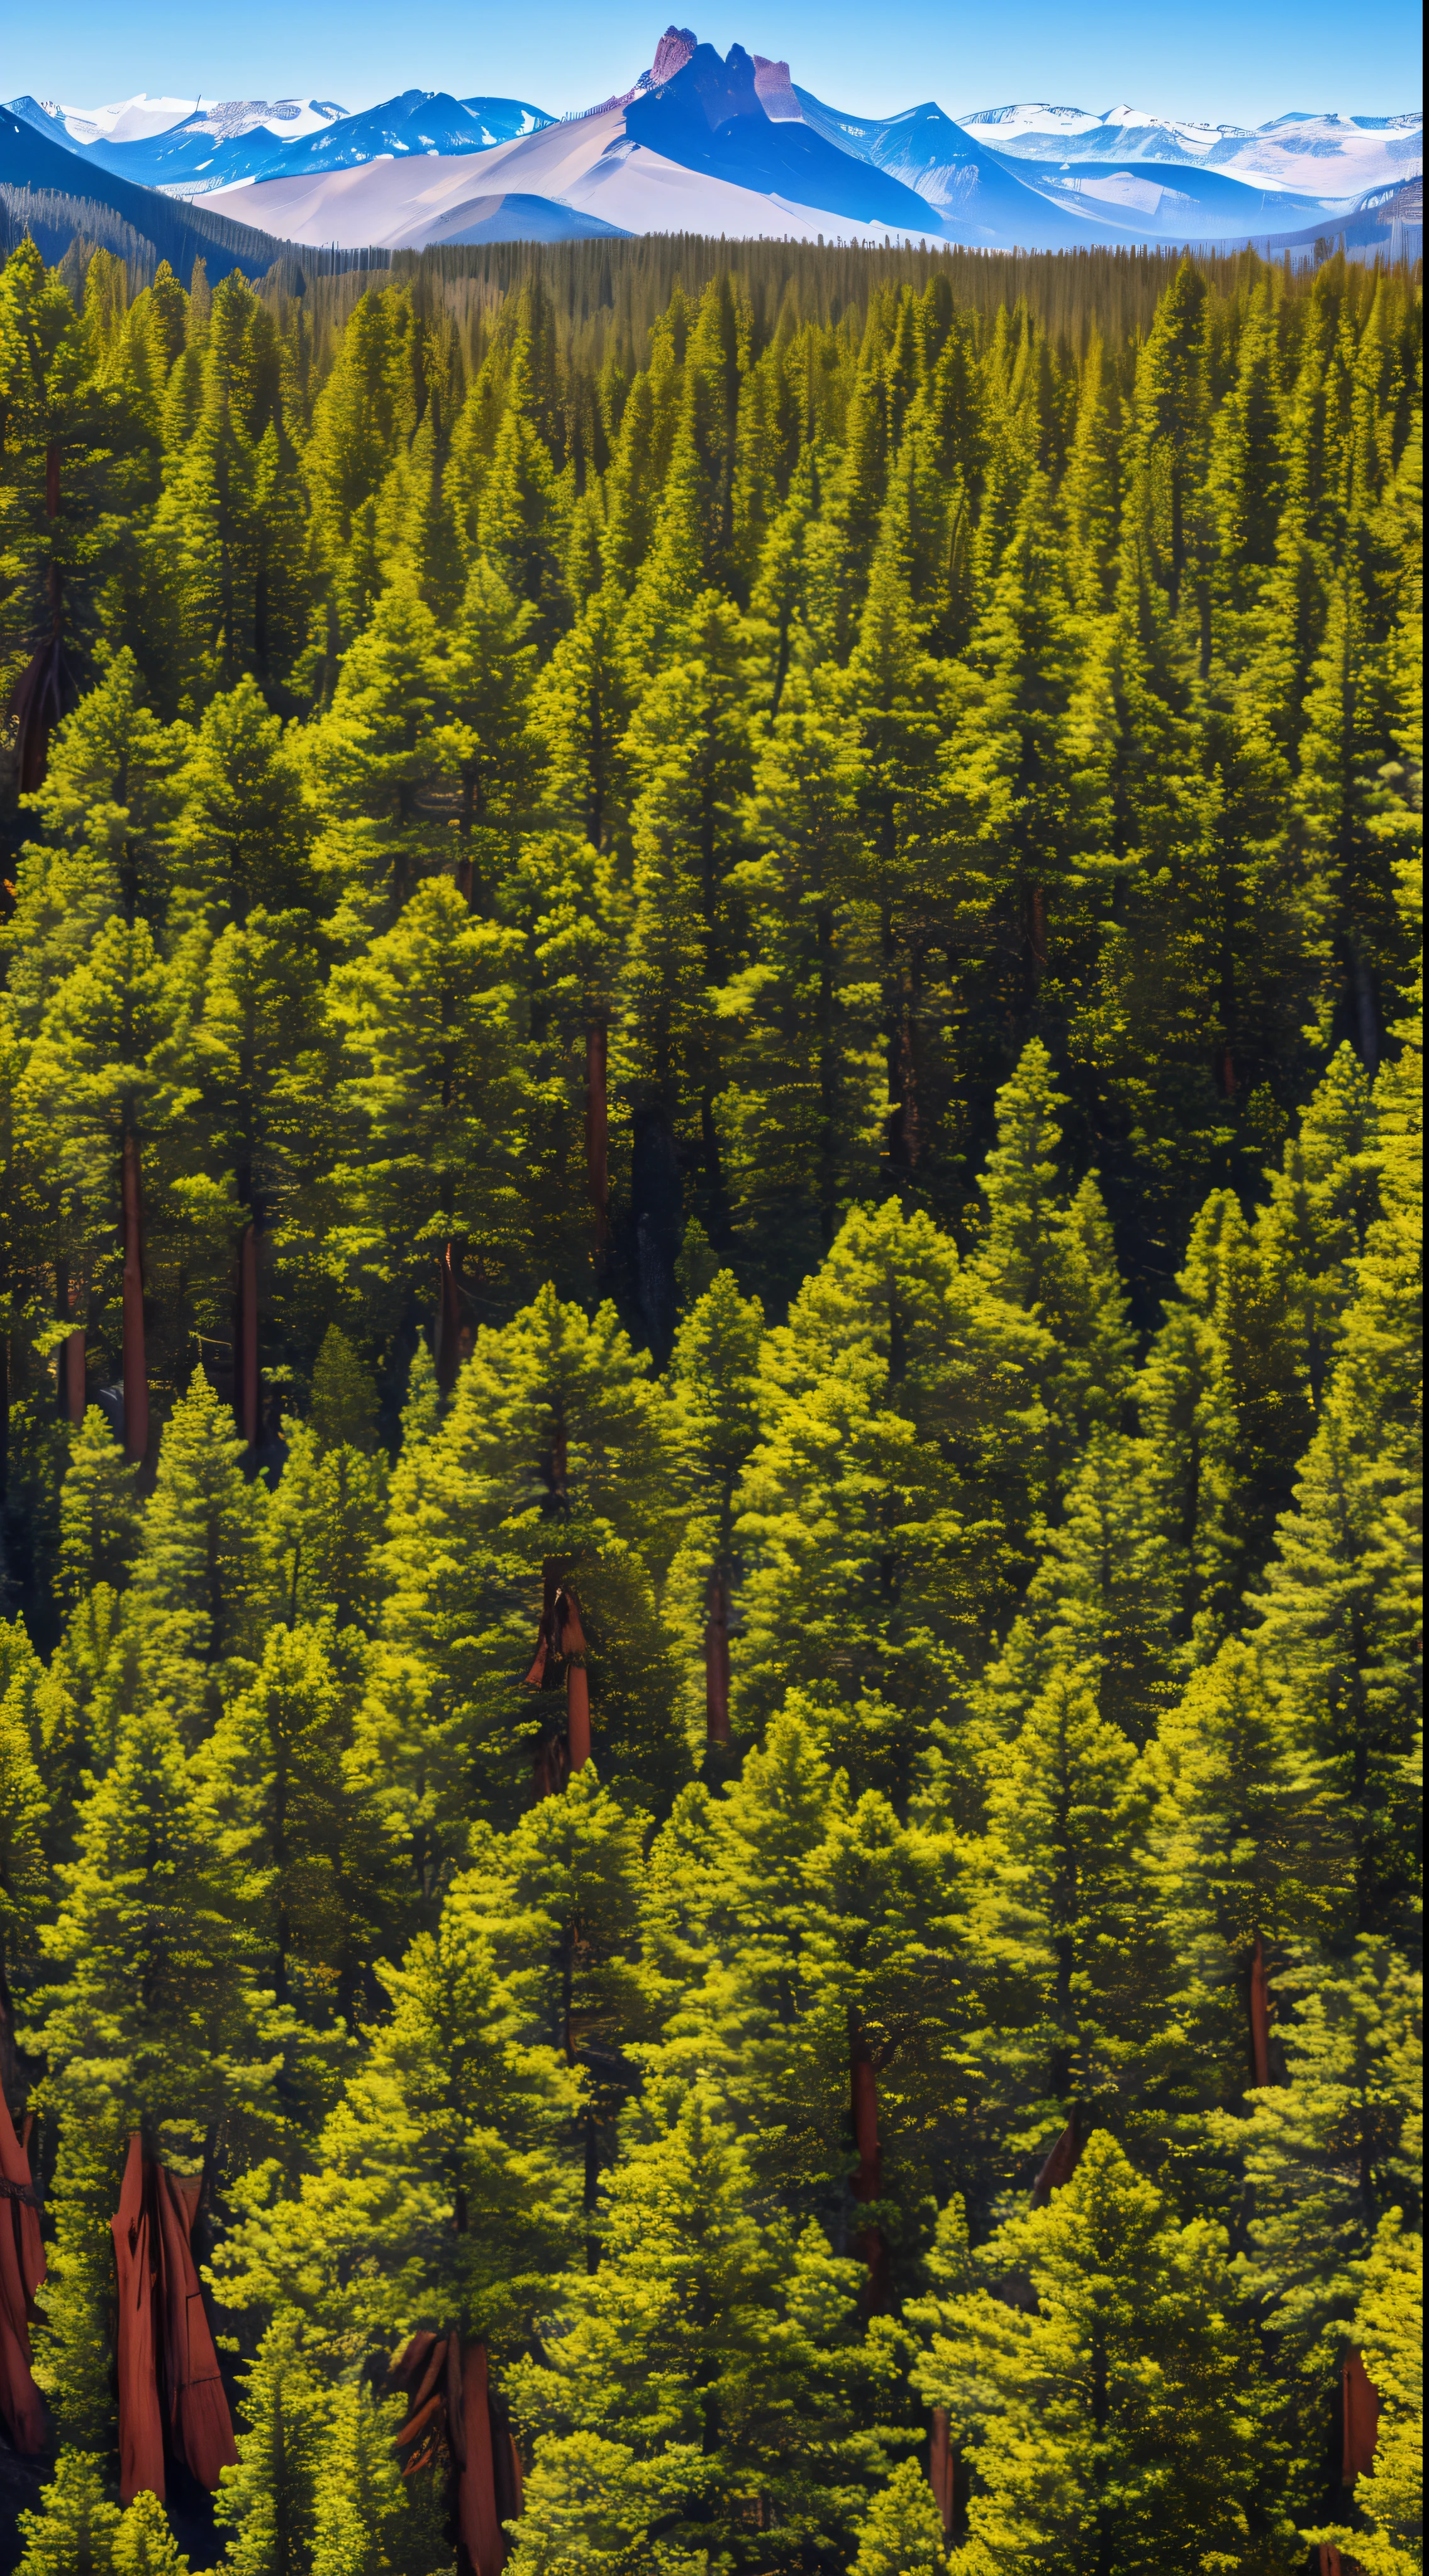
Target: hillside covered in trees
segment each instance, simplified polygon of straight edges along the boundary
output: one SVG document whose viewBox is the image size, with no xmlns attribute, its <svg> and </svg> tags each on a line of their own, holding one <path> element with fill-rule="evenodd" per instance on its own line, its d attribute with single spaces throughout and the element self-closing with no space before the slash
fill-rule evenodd
<svg viewBox="0 0 1429 2576">
<path fill-rule="evenodd" d="M 136 278 L 106 249 L 50 269 L 27 237 L 0 268 L 0 672 L 6 715 L 0 1218 L 4 1592 L 0 1630 L 0 2478 L 25 2576 L 776 2576 L 1409 2574 L 1421 2567 L 1419 1846 L 1421 303 L 1417 274 L 1113 256 L 1029 259 L 660 242 L 424 255 L 375 274 Z"/>
</svg>

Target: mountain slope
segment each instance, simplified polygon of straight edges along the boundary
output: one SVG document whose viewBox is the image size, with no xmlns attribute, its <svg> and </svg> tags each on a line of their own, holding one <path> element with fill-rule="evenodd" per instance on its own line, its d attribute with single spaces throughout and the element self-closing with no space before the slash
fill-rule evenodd
<svg viewBox="0 0 1429 2576">
<path fill-rule="evenodd" d="M 1399 182 L 1422 166 L 1422 112 L 1385 117 L 1307 116 L 1295 111 L 1258 128 L 1172 119 L 1123 104 L 1097 115 L 1071 108 L 1026 103 L 967 114 L 956 121 L 973 140 L 1011 160 L 1147 161 L 1213 169 L 1253 187 L 1303 192 L 1330 200 L 1352 200 L 1371 188 Z"/>
<path fill-rule="evenodd" d="M 185 282 L 196 257 L 205 259 L 210 285 L 236 267 L 252 279 L 266 273 L 285 244 L 266 230 L 255 230 L 239 209 L 235 214 L 182 206 L 162 193 L 139 187 L 97 166 L 85 156 L 58 146 L 9 108 L 0 108 L 0 188 L 22 223 L 30 218 L 24 198 L 29 191 L 54 200 L 53 222 L 104 239 L 103 223 L 89 219 L 88 207 L 108 212 L 152 248 L 156 262 L 166 258 Z M 58 211 L 66 207 L 75 210 L 65 217 Z"/>
<path fill-rule="evenodd" d="M 627 233 L 691 232 L 747 239 L 770 234 L 798 239 L 901 238 L 910 231 L 935 239 L 945 238 L 938 218 L 914 199 L 914 215 L 892 227 L 848 218 L 682 165 L 626 132 L 626 107 L 617 104 L 478 154 L 449 159 L 387 160 L 362 168 L 284 178 L 226 192 L 211 203 L 302 243 L 413 248 L 444 238 L 453 211 L 475 198 L 503 194 L 540 199 Z M 1046 212 L 1033 190 L 1025 194 L 1035 217 Z"/>
<path fill-rule="evenodd" d="M 633 101 L 624 113 L 627 136 L 679 165 L 754 191 L 859 221 L 916 229 L 929 229 L 929 209 L 914 191 L 870 162 L 856 163 L 804 123 L 770 120 L 758 95 L 753 58 L 736 44 L 723 62 L 712 47 L 702 44 L 673 78 Z"/>
<path fill-rule="evenodd" d="M 311 115 L 297 134 L 285 132 L 278 108 L 272 118 L 220 110 L 195 109 L 161 132 L 129 137 L 118 131 L 78 145 L 59 120 L 57 129 L 40 102 L 14 101 L 14 111 L 82 153 L 84 160 L 138 184 L 185 195 L 206 194 L 247 181 L 359 166 L 388 155 L 451 156 L 475 152 L 540 129 L 552 121 L 543 111 L 524 102 L 480 97 L 464 102 L 446 93 L 412 89 L 359 114 Z"/>
<path fill-rule="evenodd" d="M 925 201 L 951 239 L 1014 243 L 1027 248 L 1064 248 L 1080 238 L 1076 218 L 1041 195 L 1028 174 L 1007 169 L 997 155 L 980 149 L 936 103 L 930 101 L 885 120 L 866 120 L 835 109 L 795 86 L 806 129 L 847 158 L 856 158 Z"/>
</svg>

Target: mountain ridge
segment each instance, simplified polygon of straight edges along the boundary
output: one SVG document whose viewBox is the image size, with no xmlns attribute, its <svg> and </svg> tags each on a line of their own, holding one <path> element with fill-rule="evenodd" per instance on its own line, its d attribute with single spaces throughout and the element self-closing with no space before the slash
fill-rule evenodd
<svg viewBox="0 0 1429 2576">
<path fill-rule="evenodd" d="M 91 111 L 17 98 L 9 112 L 84 170 L 174 198 L 202 199 L 247 226 L 316 246 L 411 248 L 454 236 L 461 223 L 528 219 L 557 239 L 563 226 L 621 233 L 682 229 L 816 238 L 904 238 L 1035 249 L 1085 245 L 1089 232 L 1110 242 L 1245 241 L 1357 216 L 1373 196 L 1400 189 L 1421 170 L 1422 118 L 1287 110 L 1258 127 L 1167 117 L 1125 102 L 1095 114 L 1076 106 L 1027 101 L 950 115 L 932 98 L 883 118 L 833 108 L 795 80 L 787 62 L 732 45 L 727 56 L 673 23 L 661 34 L 646 71 L 591 109 L 558 119 L 529 101 L 412 88 L 351 114 L 330 101 L 135 98 Z"/>
</svg>

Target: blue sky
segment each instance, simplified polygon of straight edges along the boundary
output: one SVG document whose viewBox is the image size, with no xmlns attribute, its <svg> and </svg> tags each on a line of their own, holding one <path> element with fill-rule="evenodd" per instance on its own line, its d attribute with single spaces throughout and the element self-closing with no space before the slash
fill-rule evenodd
<svg viewBox="0 0 1429 2576">
<path fill-rule="evenodd" d="M 952 113 L 1038 97 L 1099 111 L 1123 100 L 1167 113 L 1256 124 L 1289 108 L 1387 114 L 1418 106 L 1422 86 L 1421 13 L 1403 0 L 1347 10 L 1340 0 L 1206 0 L 1177 11 L 1116 0 L 1090 11 L 1047 0 L 955 10 L 928 0 L 855 7 L 846 0 L 721 0 L 717 17 L 692 16 L 697 34 L 726 50 L 732 42 L 790 62 L 795 78 L 833 105 L 883 114 L 931 97 Z M 664 18 L 626 2 L 598 12 L 569 0 L 533 0 L 495 10 L 463 0 L 429 0 L 411 12 L 374 0 L 242 0 L 242 5 L 194 10 L 190 0 L 145 0 L 120 10 L 109 0 L 68 0 L 63 11 L 15 10 L 0 50 L 0 96 L 26 91 L 86 106 L 137 92 L 234 96 L 325 95 L 355 109 L 408 86 L 523 97 L 553 112 L 585 106 L 632 80 L 650 61 Z"/>
</svg>

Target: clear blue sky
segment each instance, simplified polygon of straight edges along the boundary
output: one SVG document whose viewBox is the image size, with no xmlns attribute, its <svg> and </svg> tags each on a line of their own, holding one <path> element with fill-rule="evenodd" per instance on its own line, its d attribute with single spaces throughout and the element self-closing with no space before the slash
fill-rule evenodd
<svg viewBox="0 0 1429 2576">
<path fill-rule="evenodd" d="M 951 112 L 1038 98 L 1099 111 L 1124 99 L 1162 112 L 1255 124 L 1288 109 L 1390 114 L 1418 106 L 1422 82 L 1421 13 L 1406 0 L 1347 8 L 1341 0 L 1205 0 L 1180 10 L 1111 0 L 1093 10 L 1048 0 L 953 10 L 929 0 L 854 6 L 847 0 L 721 0 L 717 17 L 689 13 L 697 34 L 725 51 L 732 42 L 790 62 L 795 79 L 834 105 L 883 114 L 931 97 Z M 603 12 L 565 0 L 530 0 L 496 9 L 438 0 L 410 10 L 371 0 L 245 0 L 196 10 L 189 0 L 70 0 L 61 11 L 12 9 L 0 52 L 0 97 L 27 91 L 87 106 L 137 92 L 234 96 L 320 95 L 360 108 L 407 86 L 522 97 L 554 112 L 584 106 L 628 83 L 649 63 L 665 18 L 625 0 Z"/>
</svg>

